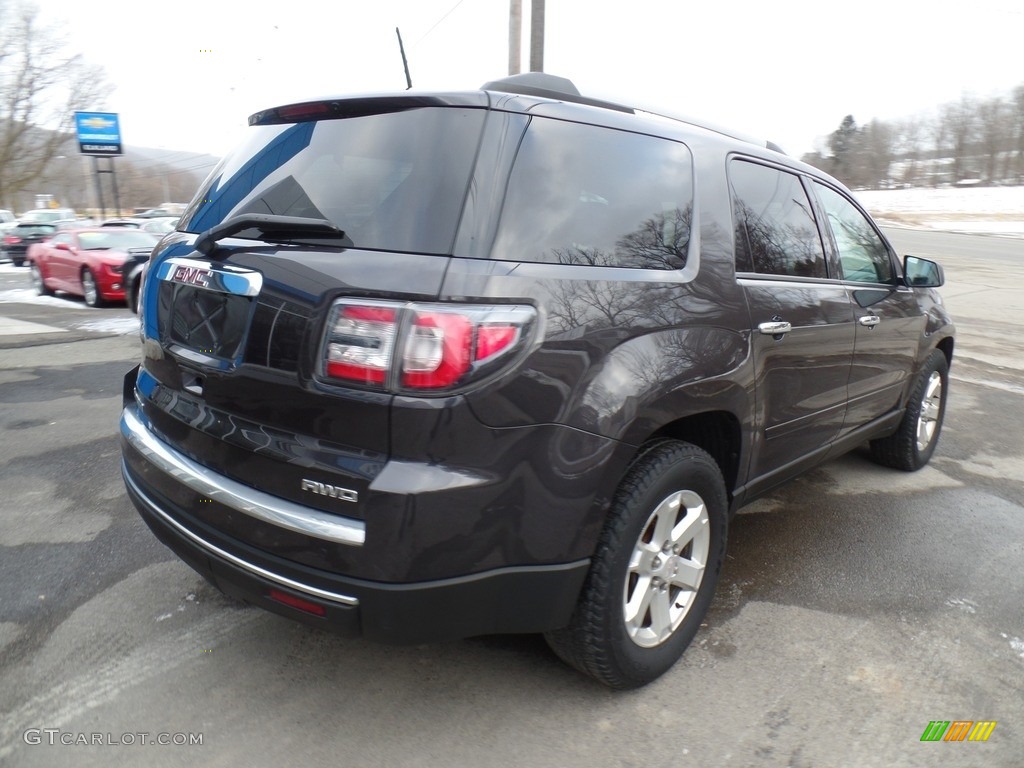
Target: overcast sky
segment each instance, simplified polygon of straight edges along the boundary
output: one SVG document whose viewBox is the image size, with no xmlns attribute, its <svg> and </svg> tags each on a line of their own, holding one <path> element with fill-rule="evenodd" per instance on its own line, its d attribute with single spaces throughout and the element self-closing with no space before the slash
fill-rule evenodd
<svg viewBox="0 0 1024 768">
<path fill-rule="evenodd" d="M 809 151 L 849 113 L 862 125 L 872 118 L 895 119 L 922 114 L 963 95 L 1002 96 L 1024 81 L 1024 5 L 1018 0 L 858 0 L 851 2 L 668 0 L 547 0 L 545 71 L 571 78 L 584 93 L 663 108 L 775 141 L 793 156 Z M 105 69 L 116 90 L 96 110 L 120 112 L 123 139 L 130 144 L 222 154 L 233 145 L 250 112 L 316 96 L 404 89 L 405 84 L 394 27 L 401 27 L 415 89 L 471 89 L 508 72 L 508 0 L 243 0 L 177 0 L 173 2 L 38 0 L 45 18 L 65 23 L 71 46 Z"/>
</svg>

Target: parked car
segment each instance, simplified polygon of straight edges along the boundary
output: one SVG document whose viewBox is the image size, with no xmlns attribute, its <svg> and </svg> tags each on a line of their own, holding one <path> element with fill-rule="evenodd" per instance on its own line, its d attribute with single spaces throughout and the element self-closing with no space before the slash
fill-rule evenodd
<svg viewBox="0 0 1024 768">
<path fill-rule="evenodd" d="M 174 231 L 180 217 L 176 216 L 164 217 L 150 219 L 142 224 L 139 229 L 161 235 Z"/>
<path fill-rule="evenodd" d="M 0 209 L 0 236 L 11 228 L 17 223 L 17 219 L 12 211 L 4 209 Z"/>
<path fill-rule="evenodd" d="M 90 218 L 83 217 L 70 220 L 60 220 L 55 223 L 56 229 L 60 231 L 85 228 L 91 228 L 97 226 L 96 222 Z"/>
<path fill-rule="evenodd" d="M 35 209 L 27 211 L 19 217 L 19 221 L 29 223 L 37 223 L 41 222 L 50 223 L 54 223 L 62 221 L 74 221 L 77 217 L 73 209 L 59 208 L 53 209 L 45 208 L 43 209 Z"/>
<path fill-rule="evenodd" d="M 122 270 L 124 275 L 125 298 L 126 303 L 134 314 L 139 314 L 141 292 L 141 288 L 148 266 L 150 254 L 139 251 L 133 253 L 125 263 Z"/>
<path fill-rule="evenodd" d="M 48 223 L 17 223 L 14 227 L 7 231 L 0 239 L 3 257 L 10 259 L 14 266 L 20 267 L 25 263 L 29 246 L 49 240 L 56 230 L 56 225 Z"/>
<path fill-rule="evenodd" d="M 137 229 L 141 229 L 143 222 L 142 220 L 131 218 L 111 218 L 103 221 L 99 226 L 102 227 L 119 227 Z"/>
<path fill-rule="evenodd" d="M 32 252 L 31 274 L 34 287 L 42 295 L 50 295 L 59 290 L 84 297 L 87 305 L 97 307 L 111 301 L 120 301 L 125 299 L 124 266 L 127 260 L 137 254 L 149 255 L 160 238 L 152 234 L 128 229 L 106 228 L 94 228 L 58 232 L 48 241 L 34 248 Z"/>
<path fill-rule="evenodd" d="M 182 213 L 181 209 L 176 211 L 170 208 L 153 208 L 142 212 L 134 214 L 134 218 L 146 219 L 153 218 L 178 217 Z"/>
<path fill-rule="evenodd" d="M 178 227 L 154 252 L 142 293 L 143 361 L 126 378 L 121 427 L 124 477 L 130 499 L 159 538 L 220 589 L 271 611 L 318 627 L 393 642 L 422 642 L 494 633 L 543 632 L 560 658 L 613 688 L 640 686 L 668 670 L 699 631 L 720 574 L 730 517 L 738 508 L 807 469 L 867 442 L 877 462 L 904 470 L 920 469 L 935 451 L 944 416 L 955 330 L 935 289 L 944 281 L 938 263 L 909 255 L 900 261 L 887 239 L 842 183 L 766 144 L 582 95 L 565 79 L 533 74 L 496 81 L 477 91 L 334 98 L 270 108 L 249 117 L 250 135 L 209 177 Z"/>
</svg>

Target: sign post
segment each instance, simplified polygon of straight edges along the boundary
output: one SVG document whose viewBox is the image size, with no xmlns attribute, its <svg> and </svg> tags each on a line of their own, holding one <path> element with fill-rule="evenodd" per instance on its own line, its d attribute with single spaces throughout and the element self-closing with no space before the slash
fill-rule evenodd
<svg viewBox="0 0 1024 768">
<path fill-rule="evenodd" d="M 100 173 L 110 173 L 112 180 L 116 215 L 120 214 L 120 205 L 113 162 L 113 158 L 123 154 L 118 114 L 102 112 L 75 112 L 75 122 L 80 154 L 92 156 L 101 218 L 105 218 L 105 207 L 103 201 Z M 109 157 L 108 167 L 101 170 L 98 157 Z"/>
</svg>

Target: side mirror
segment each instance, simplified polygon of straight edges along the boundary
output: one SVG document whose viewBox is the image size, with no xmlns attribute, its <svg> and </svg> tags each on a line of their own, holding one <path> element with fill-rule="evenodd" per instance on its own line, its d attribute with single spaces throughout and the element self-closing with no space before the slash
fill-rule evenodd
<svg viewBox="0 0 1024 768">
<path fill-rule="evenodd" d="M 72 251 L 71 245 L 67 243 L 62 242 L 55 245 L 58 250 L 67 251 Z"/>
<path fill-rule="evenodd" d="M 936 262 L 918 257 L 907 255 L 904 259 L 904 274 L 907 285 L 911 287 L 938 287 L 944 284 L 944 274 L 940 265 Z"/>
</svg>

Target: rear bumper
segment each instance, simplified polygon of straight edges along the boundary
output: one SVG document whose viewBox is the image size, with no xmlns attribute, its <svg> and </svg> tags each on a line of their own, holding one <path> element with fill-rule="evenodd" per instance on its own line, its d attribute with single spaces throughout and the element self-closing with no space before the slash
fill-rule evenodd
<svg viewBox="0 0 1024 768">
<path fill-rule="evenodd" d="M 219 476 L 182 455 L 150 433 L 129 404 L 121 418 L 122 446 L 126 459 L 121 466 L 128 493 L 145 522 L 165 545 L 225 593 L 286 617 L 346 635 L 360 635 L 384 642 L 415 643 L 460 638 L 483 634 L 541 632 L 568 624 L 588 569 L 590 561 L 499 568 L 458 577 L 419 582 L 389 583 L 356 578 L 302 564 L 224 536 L 206 525 L 147 482 L 133 467 L 144 461 L 148 472 L 168 477 L 194 493 L 215 498 L 225 509 L 322 541 L 360 549 L 367 534 L 361 521 L 328 514 L 267 495 Z M 305 601 L 306 610 L 288 604 L 290 597 Z"/>
</svg>

